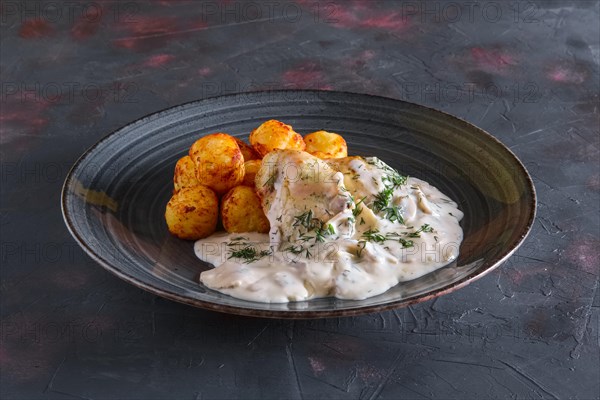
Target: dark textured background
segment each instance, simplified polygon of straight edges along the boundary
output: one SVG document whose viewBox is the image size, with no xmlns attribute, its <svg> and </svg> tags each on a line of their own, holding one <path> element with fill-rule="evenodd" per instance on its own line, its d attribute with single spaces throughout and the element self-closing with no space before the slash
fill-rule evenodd
<svg viewBox="0 0 600 400">
<path fill-rule="evenodd" d="M 599 148 L 599 2 L 583 1 L 521 2 L 318 1 L 307 0 L 294 3 L 221 1 L 87 2 L 1 2 L 1 23 L 1 292 L 0 395 L 4 398 L 137 398 L 205 399 L 210 398 L 436 398 L 451 399 L 514 398 L 518 399 L 599 398 Z M 165 301 L 125 283 L 100 268 L 78 248 L 62 222 L 59 204 L 61 184 L 70 166 L 85 149 L 116 128 L 146 114 L 190 100 L 240 91 L 279 88 L 320 88 L 377 94 L 437 107 L 479 125 L 504 142 L 523 160 L 533 177 L 539 197 L 537 221 L 525 245 L 499 269 L 462 290 L 410 308 L 353 318 L 306 321 L 263 320 L 219 314 Z"/>
</svg>

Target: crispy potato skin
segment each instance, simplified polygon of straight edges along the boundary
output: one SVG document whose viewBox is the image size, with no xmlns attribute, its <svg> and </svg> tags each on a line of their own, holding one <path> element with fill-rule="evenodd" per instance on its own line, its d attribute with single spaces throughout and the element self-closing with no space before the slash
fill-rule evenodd
<svg viewBox="0 0 600 400">
<path fill-rule="evenodd" d="M 216 229 L 218 218 L 218 198 L 212 189 L 202 185 L 191 187 L 186 187 L 181 189 L 172 196 L 166 207 L 165 214 L 165 218 L 169 231 L 174 235 L 182 239 L 191 240 L 197 240 L 211 235 Z"/>
<path fill-rule="evenodd" d="M 190 157 L 186 155 L 178 160 L 175 167 L 175 171 L 173 180 L 174 184 L 174 192 L 178 191 L 185 187 L 191 187 L 195 186 L 200 185 L 196 175 L 196 167 L 193 161 Z"/>
<path fill-rule="evenodd" d="M 321 130 L 309 134 L 304 137 L 304 140 L 306 144 L 306 151 L 311 154 L 322 159 L 337 158 L 342 158 L 347 157 L 347 146 L 346 142 L 342 136 L 338 134 Z"/>
<path fill-rule="evenodd" d="M 243 181 L 244 173 L 244 157 L 234 137 L 224 133 L 215 133 L 203 137 L 197 140 L 190 148 L 189 155 L 193 161 L 196 167 L 197 178 L 200 183 L 211 188 L 219 195 L 226 193 L 230 189 L 239 185 Z"/>
<path fill-rule="evenodd" d="M 223 225 L 226 231 L 230 233 L 251 232 L 267 233 L 270 227 L 269 222 L 262 209 L 260 200 L 254 189 L 248 186 L 238 186 L 231 189 L 223 198 L 221 202 L 221 217 Z"/>
<path fill-rule="evenodd" d="M 244 162 L 246 162 L 252 160 L 259 160 L 262 158 L 261 157 L 250 145 L 246 143 L 242 140 L 236 137 L 234 137 L 242 154 L 244 158 Z"/>
<path fill-rule="evenodd" d="M 276 120 L 270 120 L 265 122 L 251 132 L 249 140 L 252 146 L 261 157 L 274 150 L 279 149 L 305 150 L 306 145 L 301 135 L 295 132 L 291 126 Z"/>
<path fill-rule="evenodd" d="M 245 172 L 244 179 L 242 185 L 248 186 L 254 188 L 255 188 L 255 178 L 257 173 L 261 167 L 262 161 L 260 160 L 251 160 L 244 163 Z"/>
</svg>

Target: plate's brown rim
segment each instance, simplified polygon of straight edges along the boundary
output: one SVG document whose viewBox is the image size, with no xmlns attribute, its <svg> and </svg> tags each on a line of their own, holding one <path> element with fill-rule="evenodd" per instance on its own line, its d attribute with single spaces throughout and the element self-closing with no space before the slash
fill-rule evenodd
<svg viewBox="0 0 600 400">
<path fill-rule="evenodd" d="M 64 221 L 70 233 L 84 251 L 95 261 L 111 273 L 139 288 L 168 299 L 192 306 L 236 315 L 271 318 L 302 319 L 354 316 L 400 308 L 426 301 L 457 290 L 484 276 L 498 267 L 512 255 L 523 242 L 531 231 L 536 215 L 537 194 L 532 180 L 526 168 L 515 154 L 499 140 L 486 131 L 461 118 L 437 109 L 419 104 L 397 99 L 369 94 L 343 91 L 299 90 L 289 90 L 257 91 L 236 93 L 211 97 L 192 101 L 169 107 L 143 116 L 113 131 L 88 148 L 77 160 L 69 171 L 63 185 L 61 193 L 61 209 Z M 262 310 L 218 304 L 197 299 L 188 298 L 166 290 L 159 289 L 143 282 L 119 269 L 105 260 L 93 251 L 74 228 L 71 216 L 66 206 L 68 195 L 67 190 L 73 178 L 73 173 L 91 152 L 106 141 L 119 134 L 123 129 L 130 127 L 150 118 L 155 118 L 168 111 L 194 104 L 200 104 L 230 97 L 249 96 L 257 96 L 263 94 L 293 93 L 322 94 L 331 94 L 367 97 L 388 101 L 403 103 L 439 114 L 444 117 L 457 120 L 469 127 L 493 142 L 503 151 L 509 155 L 519 168 L 526 181 L 532 197 L 528 208 L 529 216 L 527 223 L 520 236 L 509 247 L 505 254 L 490 261 L 489 267 L 476 271 L 449 285 L 431 292 L 406 299 L 379 305 L 360 307 L 349 309 L 319 311 L 291 310 L 282 311 L 270 310 Z"/>
</svg>

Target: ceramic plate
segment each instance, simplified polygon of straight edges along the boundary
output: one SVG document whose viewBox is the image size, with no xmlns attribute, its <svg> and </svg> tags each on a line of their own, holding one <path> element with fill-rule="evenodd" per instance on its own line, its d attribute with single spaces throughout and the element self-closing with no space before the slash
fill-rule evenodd
<svg viewBox="0 0 600 400">
<path fill-rule="evenodd" d="M 307 318 L 354 315 L 396 308 L 427 300 L 460 288 L 496 268 L 516 250 L 531 229 L 535 214 L 535 191 L 528 173 L 514 154 L 488 133 L 460 119 L 433 109 L 397 100 L 367 95 L 326 91 L 271 91 L 231 95 L 197 101 L 178 106 L 144 117 L 107 136 L 87 151 L 76 163 L 65 181 L 62 197 L 62 208 L 65 221 L 74 238 L 89 255 L 106 269 L 134 285 L 166 298 L 199 307 L 236 314 L 281 318 Z M 277 119 L 292 125 L 296 131 L 303 134 L 322 129 L 343 134 L 351 155 L 376 156 L 405 174 L 426 180 L 456 201 L 465 214 L 461 224 L 465 233 L 460 256 L 455 263 L 418 279 L 397 285 L 385 293 L 365 300 L 355 301 L 326 298 L 286 304 L 266 304 L 239 300 L 212 290 L 198 283 L 199 272 L 212 267 L 194 258 L 193 243 L 176 239 L 169 234 L 164 219 L 164 208 L 172 192 L 172 179 L 175 163 L 198 137 L 215 132 L 225 132 L 246 140 L 251 130 L 268 119 Z"/>
</svg>

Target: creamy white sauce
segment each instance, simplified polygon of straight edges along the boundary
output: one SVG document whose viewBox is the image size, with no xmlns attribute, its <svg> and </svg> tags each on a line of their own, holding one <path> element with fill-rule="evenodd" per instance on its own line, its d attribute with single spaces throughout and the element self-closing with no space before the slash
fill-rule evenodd
<svg viewBox="0 0 600 400">
<path fill-rule="evenodd" d="M 257 176 L 256 185 L 262 199 L 262 204 L 271 226 L 270 234 L 248 233 L 218 233 L 194 243 L 197 257 L 217 267 L 201 273 L 200 280 L 207 287 L 238 298 L 253 301 L 277 303 L 332 296 L 342 299 L 363 299 L 380 294 L 401 282 L 415 279 L 442 267 L 456 259 L 463 236 L 459 222 L 463 216 L 455 203 L 433 186 L 416 178 L 405 178 L 376 158 L 350 157 L 326 162 L 300 151 L 279 151 L 267 155 Z"/>
</svg>

